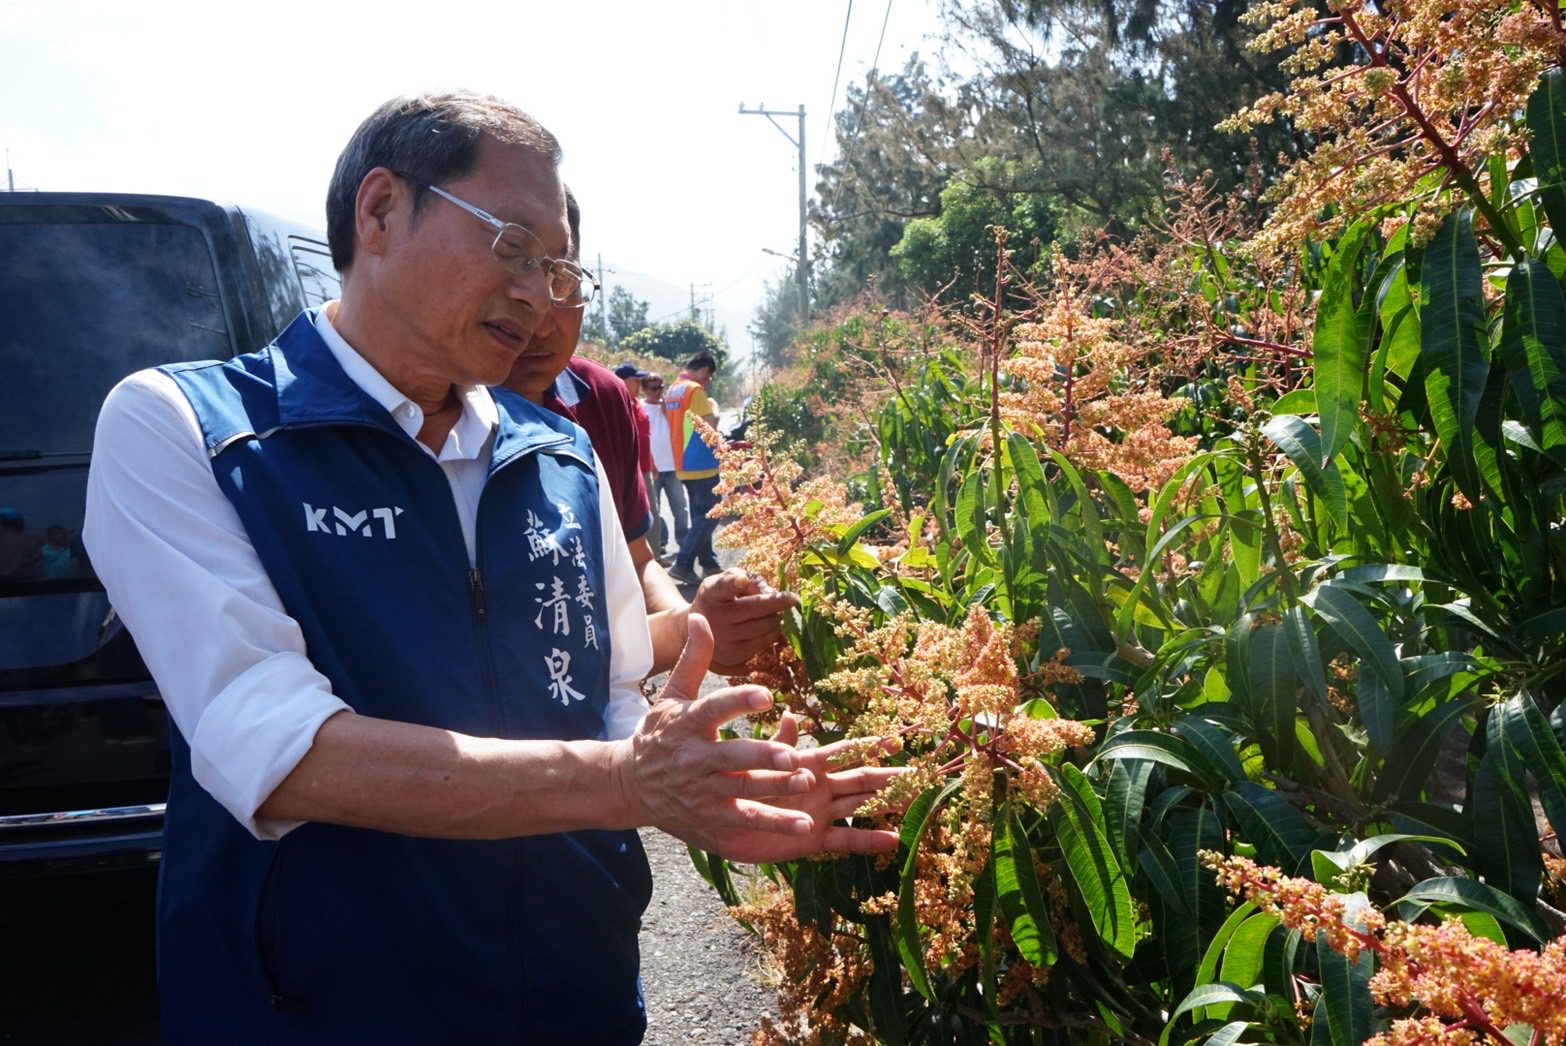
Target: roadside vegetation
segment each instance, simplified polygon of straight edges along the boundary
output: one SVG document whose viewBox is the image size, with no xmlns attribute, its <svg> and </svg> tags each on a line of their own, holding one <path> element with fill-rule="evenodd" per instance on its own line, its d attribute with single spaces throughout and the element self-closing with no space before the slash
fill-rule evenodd
<svg viewBox="0 0 1566 1046">
<path fill-rule="evenodd" d="M 786 650 L 749 666 L 820 737 L 895 738 L 903 783 L 859 816 L 902 832 L 894 859 L 822 857 L 759 869 L 761 890 L 735 891 L 736 868 L 702 853 L 692 858 L 782 970 L 780 1012 L 759 1041 L 826 1043 L 1558 1043 L 1566 1040 L 1566 868 L 1556 834 L 1566 825 L 1566 248 L 1566 36 L 1555 0 L 1254 3 L 1067 3 L 1006 1 L 954 11 L 951 32 L 985 59 L 968 84 L 927 82 L 917 66 L 850 96 L 839 127 L 858 133 L 818 206 L 846 208 L 854 165 L 879 166 L 934 213 L 846 223 L 825 244 L 819 283 L 850 288 L 811 325 L 777 321 L 773 382 L 756 397 L 755 448 L 723 454 L 728 529 L 750 567 L 802 596 Z M 1112 111 L 1140 84 L 1149 116 L 1113 138 L 1126 156 L 1107 156 L 1082 114 Z M 1057 152 L 1022 147 L 1052 119 L 1074 123 Z M 1167 98 L 1182 83 L 1212 86 L 1184 110 Z"/>
</svg>

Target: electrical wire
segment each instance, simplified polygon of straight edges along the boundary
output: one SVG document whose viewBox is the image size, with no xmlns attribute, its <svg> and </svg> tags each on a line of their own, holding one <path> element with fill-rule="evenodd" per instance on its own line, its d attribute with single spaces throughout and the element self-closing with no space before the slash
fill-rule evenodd
<svg viewBox="0 0 1566 1046">
<path fill-rule="evenodd" d="M 870 93 L 873 88 L 873 81 L 877 75 L 879 66 L 879 58 L 889 22 L 893 0 L 887 0 L 883 21 L 875 53 L 869 73 L 866 79 L 866 88 L 862 95 L 858 119 L 855 129 L 855 134 L 863 134 L 863 128 L 864 110 Z"/>
<path fill-rule="evenodd" d="M 831 101 L 825 115 L 825 126 L 822 140 L 818 155 L 825 157 L 826 147 L 831 137 L 836 97 L 840 81 L 840 77 L 846 50 L 846 46 L 852 15 L 853 0 L 848 0 L 847 11 L 831 95 Z"/>
</svg>

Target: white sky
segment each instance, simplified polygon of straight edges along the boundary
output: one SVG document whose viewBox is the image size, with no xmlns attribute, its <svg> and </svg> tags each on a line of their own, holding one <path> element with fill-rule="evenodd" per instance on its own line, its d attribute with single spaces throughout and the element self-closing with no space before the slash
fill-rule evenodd
<svg viewBox="0 0 1566 1046">
<path fill-rule="evenodd" d="M 335 157 L 356 125 L 385 98 L 412 91 L 463 86 L 500 95 L 530 111 L 559 136 L 565 151 L 564 176 L 583 203 L 585 255 L 679 285 L 707 285 L 736 350 L 749 351 L 744 326 L 762 296 L 763 279 L 780 275 L 788 263 L 761 253 L 763 247 L 791 253 L 797 244 L 797 151 L 764 117 L 738 114 L 738 107 L 806 108 L 807 188 L 814 191 L 814 166 L 835 150 L 828 131 L 833 80 L 847 13 L 852 10 L 836 108 L 842 108 L 848 83 L 864 83 L 888 8 L 881 0 L 583 0 L 577 3 L 479 3 L 469 0 L 231 3 L 176 0 L 100 4 L 81 0 L 0 0 L 0 146 L 8 149 L 18 188 L 133 191 L 212 196 L 323 224 L 322 201 Z M 878 66 L 887 73 L 900 70 L 911 51 L 932 55 L 938 22 L 935 0 L 894 0 Z"/>
</svg>

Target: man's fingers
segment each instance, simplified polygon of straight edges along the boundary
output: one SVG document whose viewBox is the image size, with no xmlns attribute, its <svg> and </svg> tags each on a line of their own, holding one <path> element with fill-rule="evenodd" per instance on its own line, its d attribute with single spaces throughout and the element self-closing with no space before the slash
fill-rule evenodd
<svg viewBox="0 0 1566 1046">
<path fill-rule="evenodd" d="M 808 770 L 798 770 L 793 772 L 750 770 L 745 772 L 727 775 L 733 797 L 762 800 L 771 799 L 784 799 L 809 792 L 815 785 L 814 775 Z"/>
<path fill-rule="evenodd" d="M 688 633 L 686 642 L 679 659 L 659 695 L 689 702 L 697 696 L 713 654 L 714 643 L 710 626 L 704 617 L 693 611 L 688 618 Z"/>
<path fill-rule="evenodd" d="M 780 718 L 773 735 L 773 741 L 793 748 L 797 746 L 799 734 L 797 718 L 791 712 L 785 712 Z"/>
<path fill-rule="evenodd" d="M 716 640 L 722 648 L 732 648 L 739 645 L 763 646 L 772 644 L 781 634 L 781 621 L 776 615 L 744 619 L 731 615 L 721 618 Z"/>
<path fill-rule="evenodd" d="M 703 579 L 693 600 L 693 607 L 703 603 L 732 601 L 755 591 L 752 576 L 737 568 L 728 568 L 720 573 Z"/>
<path fill-rule="evenodd" d="M 715 826 L 721 828 L 732 828 L 755 832 L 773 833 L 788 836 L 806 836 L 815 828 L 812 819 L 805 813 L 750 800 L 741 799 L 736 801 L 730 809 L 718 815 Z"/>
<path fill-rule="evenodd" d="M 704 769 L 716 772 L 740 772 L 756 770 L 776 770 L 791 773 L 800 769 L 797 754 L 791 747 L 772 741 L 740 738 L 713 742 L 713 749 L 706 754 Z"/>
<path fill-rule="evenodd" d="M 763 687 L 750 684 L 720 689 L 690 702 L 687 714 L 703 729 L 714 731 L 720 726 L 741 716 L 766 711 L 772 707 L 773 699 L 770 691 Z"/>
<path fill-rule="evenodd" d="M 874 793 L 885 787 L 902 774 L 907 772 L 906 768 L 888 767 L 863 767 L 852 770 L 829 772 L 827 776 L 834 795 L 843 795 L 853 793 Z"/>
<path fill-rule="evenodd" d="M 826 851 L 871 853 L 894 852 L 898 846 L 898 834 L 890 831 L 833 826 L 825 831 L 822 849 Z"/>
</svg>

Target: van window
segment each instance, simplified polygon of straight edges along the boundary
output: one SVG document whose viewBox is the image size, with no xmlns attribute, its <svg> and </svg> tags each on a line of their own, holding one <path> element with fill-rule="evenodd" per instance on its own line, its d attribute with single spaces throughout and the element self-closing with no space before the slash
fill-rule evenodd
<svg viewBox="0 0 1566 1046">
<path fill-rule="evenodd" d="M 94 223 L 29 223 L 0 222 L 0 526 L 0 673 L 37 666 L 72 664 L 107 649 L 114 625 L 81 539 L 87 462 L 99 407 L 112 386 L 129 373 L 159 363 L 232 356 L 233 350 L 208 242 L 199 230 L 185 225 L 142 222 Z"/>
<path fill-rule="evenodd" d="M 0 382 L 0 458 L 28 454 L 90 451 L 97 411 L 109 389 L 127 374 L 152 365 L 194 359 L 226 359 L 234 354 L 209 246 L 199 230 L 182 224 L 128 223 L 0 223 L 0 360 L 4 360 L 4 380 Z"/>
<path fill-rule="evenodd" d="M 307 306 L 313 308 L 340 297 L 341 289 L 340 279 L 332 264 L 329 251 L 325 244 L 290 236 L 289 241 Z"/>
</svg>

